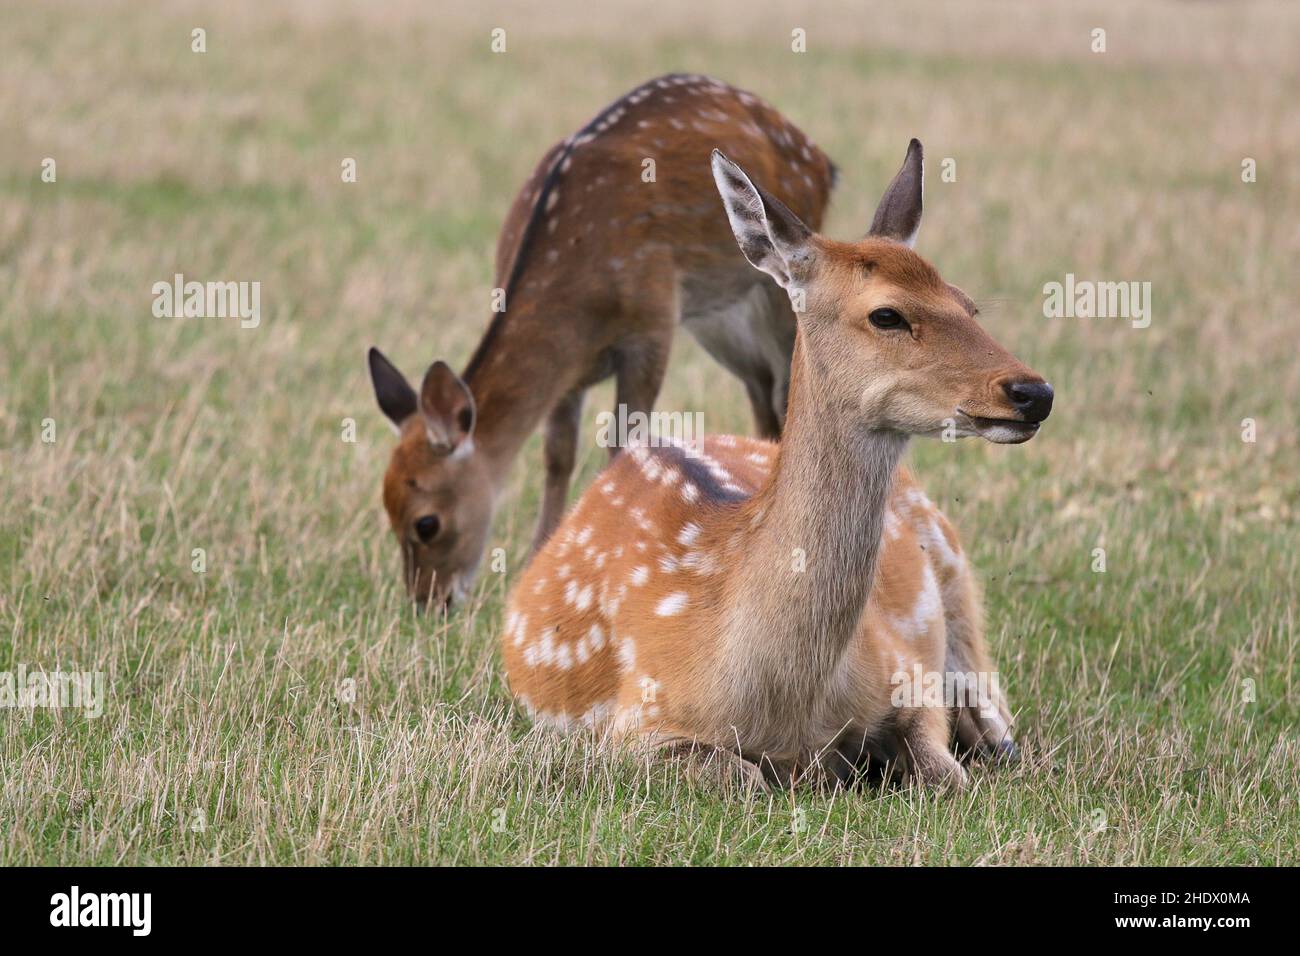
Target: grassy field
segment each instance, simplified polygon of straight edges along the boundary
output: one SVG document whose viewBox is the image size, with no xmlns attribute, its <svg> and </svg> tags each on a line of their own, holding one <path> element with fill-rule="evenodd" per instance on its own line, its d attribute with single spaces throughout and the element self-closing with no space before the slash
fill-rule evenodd
<svg viewBox="0 0 1300 956">
<path fill-rule="evenodd" d="M 0 710 L 0 863 L 1228 864 L 1300 862 L 1300 684 L 1297 665 L 1300 260 L 1300 7 L 1286 3 L 944 3 L 919 11 L 879 4 L 788 14 L 777 3 L 525 4 L 480 10 L 440 5 L 3 3 L 0 14 L 0 669 L 102 671 L 105 711 Z M 484 575 L 468 609 L 441 624 L 406 608 L 378 491 L 392 436 L 374 404 L 363 355 L 375 343 L 412 375 L 439 356 L 462 366 L 487 322 L 493 241 L 509 200 L 544 149 L 640 80 L 675 68 L 712 73 L 769 98 L 832 155 L 843 170 L 827 232 L 845 239 L 861 233 L 910 136 L 924 140 L 930 172 L 920 250 L 980 302 L 991 333 L 1057 386 L 1057 409 L 1037 440 L 1017 448 L 916 441 L 909 456 L 924 486 L 958 526 L 986 585 L 990 637 L 1025 759 L 948 798 L 903 789 L 746 795 L 707 789 L 667 770 L 536 733 L 510 704 L 495 643 L 510 575 Z M 660 407 L 704 409 L 710 431 L 749 431 L 744 394 L 685 336 L 679 338 Z M 174 275 L 261 282 L 262 321 L 154 318 L 151 285 Z M 1152 283 L 1153 322 L 1043 318 L 1042 285 L 1065 276 Z M 492 536 L 519 566 L 542 488 L 536 436 L 516 466 Z M 592 417 L 613 402 L 608 385 L 592 395 L 580 488 L 603 462 Z M 507 53 L 489 52 L 491 28 L 507 29 Z M 1107 29 L 1107 53 L 1090 52 L 1092 27 Z M 192 28 L 206 28 L 207 53 L 190 52 Z M 807 29 L 807 53 L 790 51 L 793 28 Z M 357 183 L 340 181 L 343 158 L 357 159 Z M 939 179 L 943 157 L 956 159 L 956 182 Z M 1257 182 L 1242 182 L 1243 159 L 1257 161 Z"/>
</svg>

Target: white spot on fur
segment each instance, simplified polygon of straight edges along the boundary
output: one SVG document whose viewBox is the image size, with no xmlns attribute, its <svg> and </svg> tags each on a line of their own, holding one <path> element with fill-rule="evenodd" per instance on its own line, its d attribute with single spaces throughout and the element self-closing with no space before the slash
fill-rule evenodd
<svg viewBox="0 0 1300 956">
<path fill-rule="evenodd" d="M 922 566 L 922 577 L 921 588 L 911 611 L 907 616 L 895 618 L 895 623 L 904 638 L 911 640 L 916 640 L 925 636 L 929 631 L 933 623 L 942 612 L 942 602 L 937 582 L 932 567 L 927 561 Z"/>
<path fill-rule="evenodd" d="M 672 616 L 680 613 L 686 606 L 688 602 L 688 595 L 684 592 L 674 592 L 661 599 L 656 608 L 656 614 L 663 617 Z"/>
<path fill-rule="evenodd" d="M 963 563 L 959 550 L 952 547 L 937 520 L 931 520 L 929 524 L 929 542 L 932 548 L 939 556 L 941 562 L 945 568 L 954 569 L 960 567 Z"/>
<path fill-rule="evenodd" d="M 554 642 L 555 628 L 544 628 L 537 644 L 537 658 L 540 663 L 550 665 L 554 663 L 556 654 Z"/>
<path fill-rule="evenodd" d="M 636 658 L 635 645 L 631 639 L 624 639 L 617 642 L 618 656 L 621 666 L 624 671 L 630 671 L 634 669 Z"/>
</svg>

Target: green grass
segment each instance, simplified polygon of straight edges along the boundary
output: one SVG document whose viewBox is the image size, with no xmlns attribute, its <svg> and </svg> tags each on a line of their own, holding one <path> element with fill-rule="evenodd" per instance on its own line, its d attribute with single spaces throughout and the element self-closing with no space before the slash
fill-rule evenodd
<svg viewBox="0 0 1300 956">
<path fill-rule="evenodd" d="M 1000 3 L 1031 19 L 1023 36 L 971 1 L 932 12 L 809 12 L 809 53 L 789 53 L 789 17 L 773 4 L 738 4 L 725 19 L 678 0 L 619 17 L 581 4 L 472 11 L 400 4 L 379 14 L 332 2 L 291 14 L 256 4 L 184 7 L 100 4 L 6 7 L 0 43 L 0 602 L 0 666 L 103 671 L 108 699 L 98 720 L 69 711 L 0 710 L 0 863 L 693 863 L 697 864 L 1296 863 L 1300 832 L 1300 721 L 1296 621 L 1300 374 L 1295 354 L 1300 76 L 1280 37 L 1294 36 L 1300 14 L 1286 4 L 1101 6 L 1113 54 L 1087 54 L 1087 16 L 1050 5 Z M 415 618 L 404 604 L 378 494 L 391 436 L 373 403 L 362 356 L 375 343 L 412 374 L 438 356 L 463 365 L 486 324 L 494 237 L 512 194 L 545 148 L 643 78 L 675 68 L 702 69 L 764 94 L 825 147 L 843 169 L 828 232 L 859 234 L 911 134 L 925 140 L 931 173 L 920 250 L 982 303 L 991 333 L 1057 386 L 1058 407 L 1040 437 L 1020 448 L 914 442 L 910 459 L 923 484 L 959 528 L 985 584 L 990 640 L 1026 757 L 1017 768 L 977 771 L 969 793 L 942 797 L 908 789 L 747 794 L 706 787 L 679 772 L 534 731 L 510 703 L 495 643 L 510 575 L 484 575 L 470 608 L 447 623 Z M 174 274 L 261 281 L 263 324 L 153 318 L 150 285 Z M 1065 274 L 1153 282 L 1154 323 L 1041 318 L 1041 286 Z M 680 337 L 660 406 L 704 410 L 710 431 L 749 431 L 747 402 L 694 343 Z M 516 465 L 492 535 L 518 568 L 538 509 L 540 452 L 535 437 Z M 613 392 L 602 385 L 588 401 L 587 437 Z M 577 488 L 591 480 L 604 454 L 588 442 Z M 511 52 L 487 53 L 488 30 L 507 26 Z M 189 53 L 192 26 L 208 25 L 209 54 Z M 1259 160 L 1259 183 L 1240 183 L 1242 157 Z M 358 158 L 359 182 L 339 182 L 342 157 Z M 940 182 L 937 162 L 957 158 L 958 182 Z M 43 157 L 58 159 L 58 183 L 39 181 Z M 1240 441 L 1244 417 L 1258 421 L 1258 442 Z M 207 572 L 191 571 L 191 549 L 206 549 Z M 1090 570 L 1096 546 L 1106 548 L 1107 572 Z M 40 439 L 44 418 L 56 419 L 57 442 Z M 358 423 L 355 445 L 340 440 L 346 418 Z"/>
</svg>

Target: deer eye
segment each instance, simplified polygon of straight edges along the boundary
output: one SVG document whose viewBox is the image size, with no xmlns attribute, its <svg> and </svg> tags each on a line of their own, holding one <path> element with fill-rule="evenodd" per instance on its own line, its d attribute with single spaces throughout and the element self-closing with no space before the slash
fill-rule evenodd
<svg viewBox="0 0 1300 956">
<path fill-rule="evenodd" d="M 437 535 L 440 528 L 440 520 L 437 515 L 426 515 L 416 520 L 414 524 L 415 531 L 418 537 L 424 542 L 429 542 Z"/>
<path fill-rule="evenodd" d="M 897 311 L 891 308 L 879 308 L 872 311 L 869 315 L 869 321 L 876 327 L 882 329 L 897 329 L 907 327 L 907 323 Z"/>
</svg>

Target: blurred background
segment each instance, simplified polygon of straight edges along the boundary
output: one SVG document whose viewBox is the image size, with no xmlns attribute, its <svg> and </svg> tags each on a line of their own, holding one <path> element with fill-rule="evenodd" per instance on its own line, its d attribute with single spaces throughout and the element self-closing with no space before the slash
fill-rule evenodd
<svg viewBox="0 0 1300 956">
<path fill-rule="evenodd" d="M 1045 3 L 981 0 L 911 3 L 353 3 L 0 2 L 0 668 L 76 666 L 106 673 L 111 701 L 99 721 L 52 713 L 0 712 L 0 860 L 11 862 L 1294 862 L 1297 830 L 1296 531 L 1299 489 L 1296 255 L 1300 254 L 1300 6 L 1284 2 Z M 826 233 L 859 236 L 912 135 L 927 148 L 926 216 L 917 249 L 977 300 L 992 335 L 1055 384 L 1057 408 L 1038 439 L 1018 448 L 915 442 L 911 457 L 922 484 L 956 524 L 987 585 L 990 639 L 1028 756 L 1022 768 L 993 777 L 962 804 L 802 795 L 798 804 L 823 821 L 820 843 L 789 830 L 790 797 L 737 805 L 630 766 L 595 764 L 580 742 L 541 741 L 511 709 L 493 644 L 510 575 L 483 575 L 471 608 L 451 621 L 413 620 L 399 595 L 398 560 L 378 498 L 392 435 L 374 404 L 363 355 L 376 344 L 412 377 L 437 357 L 462 368 L 487 323 L 495 236 L 512 198 L 546 148 L 643 80 L 673 70 L 708 73 L 763 96 L 825 149 L 841 168 Z M 743 392 L 685 335 L 678 337 L 660 408 L 704 409 L 709 431 L 750 431 Z M 155 318 L 151 286 L 180 272 L 188 278 L 261 282 L 261 321 Z M 1044 318 L 1043 286 L 1065 278 L 1151 282 L 1152 320 Z M 541 487 L 539 440 L 518 460 L 491 539 L 517 564 L 525 553 Z M 613 402 L 606 385 L 588 400 L 579 491 L 604 461 L 592 419 Z M 516 822 L 503 834 L 488 825 L 502 806 Z M 340 179 L 345 158 L 356 159 L 356 183 Z"/>
</svg>

